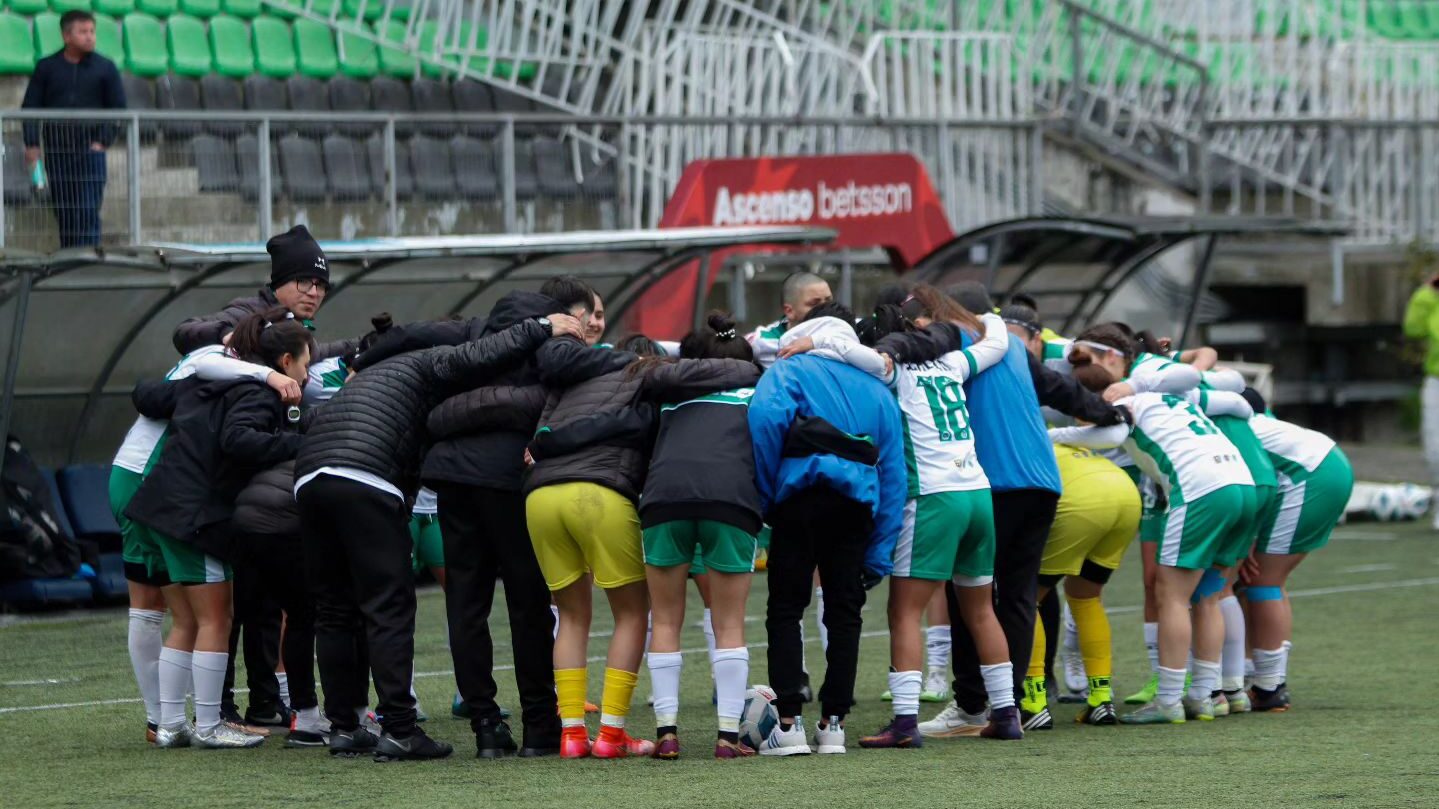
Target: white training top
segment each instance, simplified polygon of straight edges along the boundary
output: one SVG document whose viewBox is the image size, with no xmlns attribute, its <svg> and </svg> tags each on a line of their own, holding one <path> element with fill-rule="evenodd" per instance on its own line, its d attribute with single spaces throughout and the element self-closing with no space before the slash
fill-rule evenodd
<svg viewBox="0 0 1439 809">
<path fill-rule="evenodd" d="M 197 349 L 186 355 L 166 373 L 165 380 L 176 381 L 195 375 L 207 380 L 251 378 L 264 383 L 272 372 L 270 368 L 242 361 L 228 355 L 223 345 L 209 345 Z M 138 474 L 145 474 L 168 425 L 168 421 L 139 416 L 129 430 L 113 461 L 113 465 Z"/>
<path fill-rule="evenodd" d="M 437 496 L 435 492 L 427 487 L 421 487 L 418 492 L 412 508 L 412 515 L 427 515 L 432 516 L 437 514 Z"/>
<path fill-rule="evenodd" d="M 1173 508 L 1230 485 L 1253 485 L 1253 479 L 1238 450 L 1195 403 L 1186 398 L 1166 394 L 1142 393 L 1120 399 L 1116 404 L 1128 407 L 1134 418 L 1134 426 L 1057 428 L 1050 430 L 1051 439 L 1057 443 L 1096 447 L 1123 445 L 1138 466 L 1162 486 Z"/>
<path fill-rule="evenodd" d="M 1336 442 L 1324 434 L 1292 424 L 1265 414 L 1256 414 L 1249 423 L 1266 452 L 1272 456 L 1277 470 L 1282 471 L 1283 466 L 1300 467 L 1306 472 L 1312 473 L 1336 446 Z"/>
<path fill-rule="evenodd" d="M 340 357 L 334 357 L 311 363 L 308 369 L 308 378 L 303 391 L 302 404 L 307 408 L 326 402 L 336 394 L 344 384 L 349 372 Z"/>
<path fill-rule="evenodd" d="M 1001 361 L 1007 352 L 1009 334 L 1002 319 L 993 314 L 983 315 L 984 337 L 967 349 L 952 351 L 932 362 L 906 365 L 896 364 L 888 375 L 883 373 L 884 361 L 876 352 L 858 343 L 851 329 L 810 333 L 810 324 L 834 319 L 824 318 L 799 324 L 786 335 L 785 343 L 804 335 L 813 338 L 818 353 L 840 359 L 881 378 L 895 393 L 902 414 L 910 497 L 941 492 L 984 490 L 991 486 L 977 458 L 963 387 L 964 381 Z"/>
</svg>

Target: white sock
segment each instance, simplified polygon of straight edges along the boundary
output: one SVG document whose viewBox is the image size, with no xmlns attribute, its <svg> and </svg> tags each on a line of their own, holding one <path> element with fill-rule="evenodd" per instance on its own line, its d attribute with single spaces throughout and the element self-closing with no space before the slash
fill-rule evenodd
<svg viewBox="0 0 1439 809">
<path fill-rule="evenodd" d="M 716 689 L 718 726 L 719 731 L 737 732 L 748 686 L 749 672 L 749 650 L 743 647 L 724 649 L 715 649 L 713 658 L 712 669 Z"/>
<path fill-rule="evenodd" d="M 1243 612 L 1236 597 L 1232 595 L 1220 600 L 1219 605 L 1225 624 L 1225 638 L 1222 650 L 1221 666 L 1222 665 L 1221 689 L 1230 692 L 1242 689 L 1244 676 L 1245 624 Z"/>
<path fill-rule="evenodd" d="M 927 668 L 930 675 L 937 673 L 942 676 L 948 673 L 951 642 L 951 630 L 949 625 L 929 626 L 926 630 L 926 646 Z"/>
<path fill-rule="evenodd" d="M 1159 662 L 1159 649 L 1158 640 L 1159 626 L 1157 622 L 1144 622 L 1143 628 L 1144 641 L 1152 672 L 1157 675 L 1160 669 Z"/>
<path fill-rule="evenodd" d="M 1286 652 L 1283 648 L 1276 650 L 1267 650 L 1255 648 L 1253 652 L 1255 668 L 1253 684 L 1257 687 L 1270 692 L 1285 683 L 1285 675 Z"/>
<path fill-rule="evenodd" d="M 553 637 L 557 639 L 559 626 L 560 614 L 557 606 L 552 604 L 550 607 L 553 617 L 553 628 L 552 633 Z"/>
<path fill-rule="evenodd" d="M 157 665 L 161 727 L 176 729 L 184 725 L 186 721 L 186 696 L 191 686 L 192 676 L 192 653 L 165 647 L 159 653 Z"/>
<path fill-rule="evenodd" d="M 288 707 L 290 704 L 290 697 L 287 672 L 277 672 L 276 677 L 278 682 L 281 701 Z"/>
<path fill-rule="evenodd" d="M 1187 673 L 1185 669 L 1171 669 L 1160 666 L 1157 671 L 1157 682 L 1156 703 L 1165 706 L 1171 706 L 1179 702 L 1184 690 L 1184 684 Z"/>
<path fill-rule="evenodd" d="M 195 689 L 195 700 L 196 730 L 203 733 L 212 729 L 220 723 L 220 708 L 224 685 L 224 679 L 228 662 L 228 654 L 224 652 L 207 652 L 195 651 L 192 657 L 192 673 Z"/>
<path fill-rule="evenodd" d="M 678 652 L 662 653 L 650 652 L 647 656 L 647 663 L 651 677 L 654 702 L 653 708 L 657 727 L 675 726 L 677 722 L 682 655 Z"/>
<path fill-rule="evenodd" d="M 625 726 L 626 717 L 622 715 L 618 716 L 605 713 L 601 713 L 601 725 L 612 727 L 622 730 Z"/>
<path fill-rule="evenodd" d="M 1195 700 L 1200 700 L 1210 697 L 1213 691 L 1217 690 L 1220 682 L 1221 666 L 1220 662 L 1195 659 L 1193 663 L 1191 685 L 1188 691 L 1188 698 Z"/>
<path fill-rule="evenodd" d="M 828 631 L 824 621 L 824 605 L 823 588 L 818 586 L 815 589 L 815 604 L 816 608 L 815 613 L 822 650 L 827 653 L 828 647 Z"/>
<path fill-rule="evenodd" d="M 647 612 L 647 623 L 645 643 L 643 648 L 646 653 L 650 650 L 652 642 L 652 636 L 653 616 L 652 612 Z"/>
<path fill-rule="evenodd" d="M 709 659 L 713 664 L 716 651 L 716 643 L 714 630 L 712 620 L 712 609 L 706 608 L 703 613 L 703 621 L 702 626 L 706 641 Z"/>
<path fill-rule="evenodd" d="M 162 611 L 144 610 L 131 608 L 129 612 L 128 648 L 132 666 L 145 708 L 147 723 L 158 724 L 160 719 L 159 661 L 163 645 L 162 624 L 164 615 Z"/>
<path fill-rule="evenodd" d="M 318 733 L 324 730 L 318 706 L 300 709 L 295 712 L 295 730 L 300 731 Z"/>
<path fill-rule="evenodd" d="M 981 665 L 980 669 L 988 696 L 991 710 L 1013 706 L 1015 703 L 1013 695 L 1013 667 L 1011 661 L 999 664 L 987 665 Z"/>
<path fill-rule="evenodd" d="M 907 671 L 899 672 L 891 671 L 888 675 L 889 688 L 891 692 L 893 701 L 893 712 L 895 716 L 918 716 L 919 698 L 921 691 L 921 673 L 917 671 Z"/>
</svg>

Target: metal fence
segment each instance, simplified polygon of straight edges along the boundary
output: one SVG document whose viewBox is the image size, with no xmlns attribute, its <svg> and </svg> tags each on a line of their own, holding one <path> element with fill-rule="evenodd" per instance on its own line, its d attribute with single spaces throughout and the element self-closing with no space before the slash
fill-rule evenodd
<svg viewBox="0 0 1439 809">
<path fill-rule="evenodd" d="M 974 123 L 914 119 L 714 117 L 612 117 L 553 114 L 423 115 L 136 111 L 80 112 L 0 110 L 0 182 L 6 191 L 0 209 L 0 246 L 46 252 L 74 244 L 112 245 L 162 240 L 224 242 L 260 240 L 300 222 L 327 238 L 502 232 L 514 233 L 656 225 L 686 164 L 700 158 L 910 151 L 926 164 L 956 228 L 1039 211 L 1042 122 Z M 79 120 L 114 126 L 103 159 L 106 172 L 77 178 L 64 153 L 43 149 L 39 172 L 27 163 L 22 130 L 38 127 L 42 141 Z M 98 227 L 61 241 L 60 226 L 77 215 L 98 215 Z"/>
</svg>

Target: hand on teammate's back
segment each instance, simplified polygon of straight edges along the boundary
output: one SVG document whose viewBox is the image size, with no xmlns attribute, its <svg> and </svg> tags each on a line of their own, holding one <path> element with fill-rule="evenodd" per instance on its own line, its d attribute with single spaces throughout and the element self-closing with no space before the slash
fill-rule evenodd
<svg viewBox="0 0 1439 809">
<path fill-rule="evenodd" d="M 297 381 L 279 372 L 271 372 L 266 379 L 267 384 L 278 393 L 283 404 L 290 405 L 297 405 L 301 402 L 302 389 Z"/>
<path fill-rule="evenodd" d="M 814 340 L 809 337 L 800 337 L 780 348 L 777 355 L 779 359 L 784 359 L 788 357 L 811 351 L 815 348 Z"/>
<path fill-rule="evenodd" d="M 579 320 L 571 315 L 563 314 L 555 314 L 548 317 L 552 328 L 552 336 L 556 337 L 565 336 L 571 336 L 584 340 L 585 331 Z"/>
<path fill-rule="evenodd" d="M 1135 391 L 1133 387 L 1128 383 L 1124 382 L 1116 382 L 1105 389 L 1103 396 L 1104 401 L 1111 404 L 1123 398 L 1134 395 Z"/>
</svg>

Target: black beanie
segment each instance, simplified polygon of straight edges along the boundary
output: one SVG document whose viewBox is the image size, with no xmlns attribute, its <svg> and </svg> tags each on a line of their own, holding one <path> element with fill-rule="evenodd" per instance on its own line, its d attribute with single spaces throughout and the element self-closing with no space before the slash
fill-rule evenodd
<svg viewBox="0 0 1439 809">
<path fill-rule="evenodd" d="M 297 225 L 285 233 L 272 237 L 267 243 L 266 248 L 271 257 L 272 265 L 270 287 L 276 289 L 291 281 L 299 279 L 316 279 L 329 282 L 329 273 L 327 260 L 323 251 L 304 225 Z"/>
</svg>

